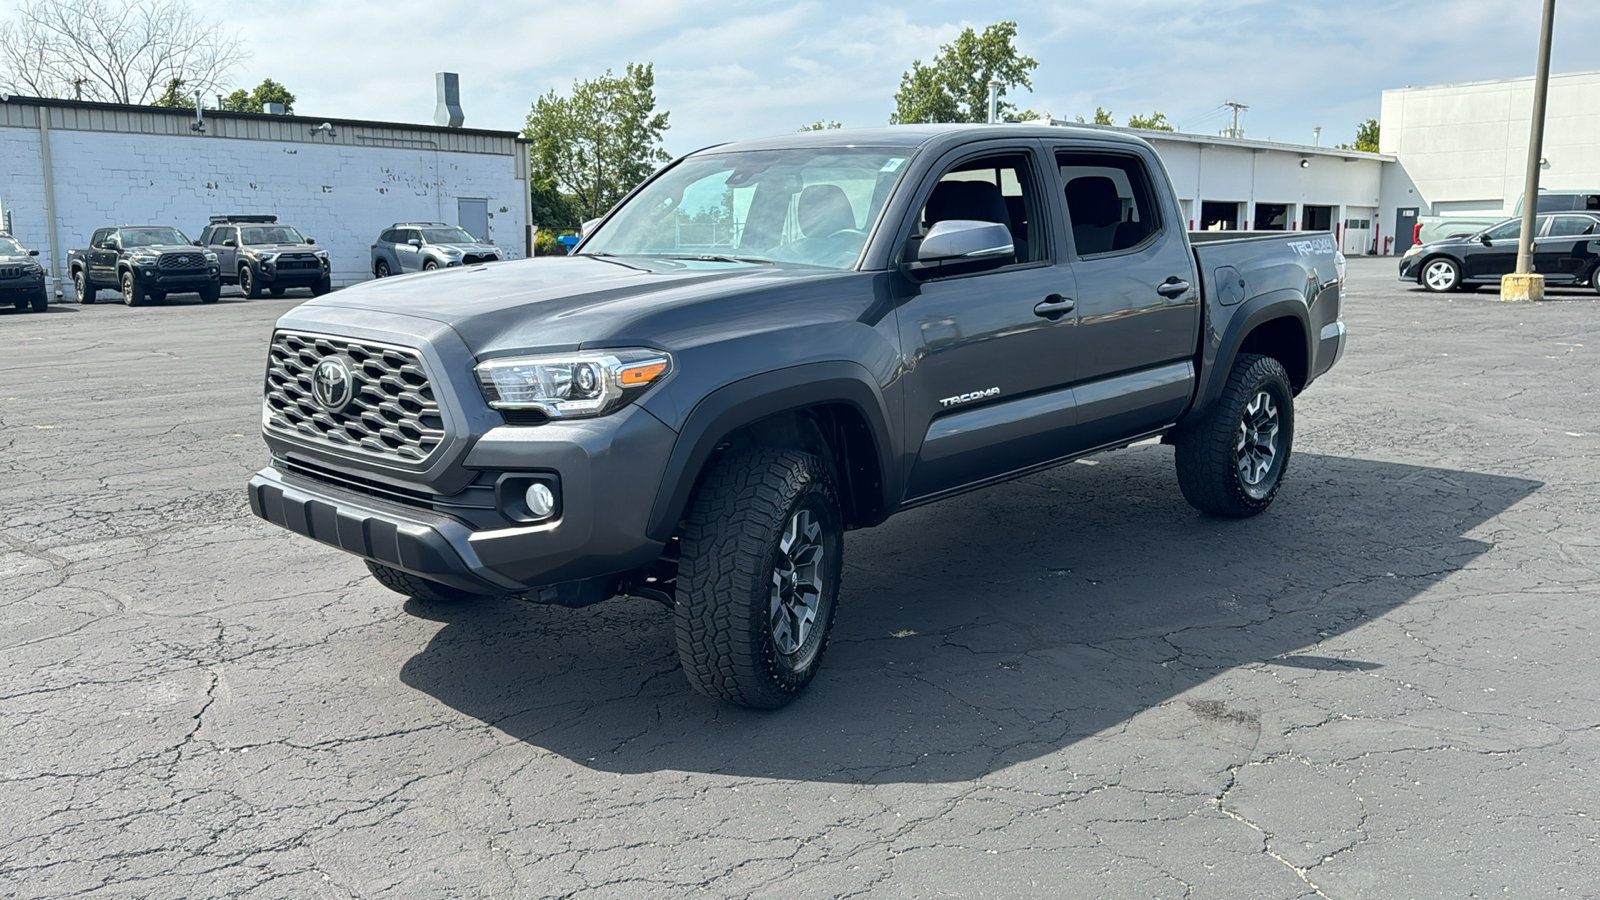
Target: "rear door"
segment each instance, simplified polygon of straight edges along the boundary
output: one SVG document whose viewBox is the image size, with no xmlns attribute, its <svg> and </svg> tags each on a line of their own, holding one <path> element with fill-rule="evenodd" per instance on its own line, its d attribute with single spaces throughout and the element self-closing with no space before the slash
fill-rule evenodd
<svg viewBox="0 0 1600 900">
<path fill-rule="evenodd" d="M 1078 419 L 1076 449 L 1088 449 L 1167 426 L 1186 410 L 1196 380 L 1194 361 L 1200 325 L 1200 292 L 1191 251 L 1163 169 L 1150 153 L 1125 145 L 1052 143 L 1056 196 L 1065 198 L 1078 319 L 1074 334 Z"/>
<path fill-rule="evenodd" d="M 906 431 L 922 438 L 905 487 L 907 499 L 925 498 L 1067 454 L 1075 418 L 1070 383 L 1073 375 L 1074 289 L 1071 269 L 1060 256 L 1059 209 L 1044 189 L 1049 175 L 1036 140 L 974 143 L 948 153 L 918 187 L 912 220 L 901 225 L 901 242 L 914 252 L 915 239 L 937 222 L 960 219 L 1006 223 L 1017 251 L 1013 262 L 991 270 L 903 284 L 897 312 L 903 350 L 911 363 L 905 378 Z"/>
<path fill-rule="evenodd" d="M 1596 262 L 1596 233 L 1600 228 L 1600 218 L 1583 215 L 1558 215 L 1550 217 L 1544 234 L 1537 240 L 1534 256 L 1535 271 L 1556 282 L 1575 282 L 1589 275 Z"/>
</svg>

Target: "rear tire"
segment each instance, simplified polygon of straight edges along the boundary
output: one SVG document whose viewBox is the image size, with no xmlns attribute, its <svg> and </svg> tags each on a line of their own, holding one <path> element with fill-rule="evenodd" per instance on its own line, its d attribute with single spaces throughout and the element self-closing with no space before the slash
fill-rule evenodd
<svg viewBox="0 0 1600 900">
<path fill-rule="evenodd" d="M 839 594 L 843 528 L 838 497 L 824 462 L 798 450 L 759 448 L 731 453 L 712 468 L 691 505 L 682 539 L 674 609 L 676 640 L 681 664 L 692 686 L 706 695 L 750 707 L 773 710 L 795 700 L 816 674 L 827 646 Z"/>
<path fill-rule="evenodd" d="M 1600 265 L 1598 265 L 1591 272 L 1589 278 L 1590 287 L 1600 294 Z"/>
<path fill-rule="evenodd" d="M 1197 509 L 1215 515 L 1242 519 L 1262 513 L 1271 505 L 1282 482 L 1293 447 L 1293 391 L 1287 374 L 1279 360 L 1255 354 L 1241 354 L 1234 364 L 1220 398 L 1201 420 L 1185 428 L 1175 439 L 1178 481 L 1185 499 Z"/>
<path fill-rule="evenodd" d="M 376 278 L 385 278 L 390 276 L 391 272 L 388 262 L 384 259 L 379 259 L 374 266 L 374 274 Z"/>
<path fill-rule="evenodd" d="M 78 302 L 83 305 L 88 305 L 96 302 L 97 290 L 88 279 L 86 271 L 80 270 L 73 274 L 75 290 Z"/>
<path fill-rule="evenodd" d="M 132 307 L 143 305 L 146 300 L 146 292 L 131 271 L 124 271 L 121 276 L 121 288 L 125 305 Z"/>
<path fill-rule="evenodd" d="M 487 595 L 470 592 L 436 582 L 377 563 L 371 560 L 365 560 L 368 569 L 374 579 L 391 591 L 421 600 L 435 602 L 459 603 L 485 599 Z"/>
</svg>

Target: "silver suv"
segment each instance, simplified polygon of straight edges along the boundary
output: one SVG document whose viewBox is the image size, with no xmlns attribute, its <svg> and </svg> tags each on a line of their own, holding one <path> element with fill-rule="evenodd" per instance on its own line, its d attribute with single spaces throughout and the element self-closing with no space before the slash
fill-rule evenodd
<svg viewBox="0 0 1600 900">
<path fill-rule="evenodd" d="M 375 277 L 382 278 L 391 275 L 504 260 L 504 254 L 499 248 L 475 238 L 460 226 L 434 222 L 397 222 L 388 227 L 371 247 L 372 270 Z"/>
</svg>

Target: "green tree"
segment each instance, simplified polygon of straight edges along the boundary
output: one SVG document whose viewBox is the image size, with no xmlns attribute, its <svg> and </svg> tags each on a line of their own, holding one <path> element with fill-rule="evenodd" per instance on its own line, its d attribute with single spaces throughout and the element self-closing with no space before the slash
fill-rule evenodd
<svg viewBox="0 0 1600 900">
<path fill-rule="evenodd" d="M 655 112 L 653 64 L 628 63 L 622 77 L 614 76 L 610 69 L 599 79 L 575 81 L 570 96 L 561 96 L 553 90 L 534 101 L 522 134 L 529 140 L 535 198 L 552 191 L 569 199 L 574 213 L 584 218 L 600 216 L 669 157 L 660 144 L 668 127 L 668 112 Z"/>
<path fill-rule="evenodd" d="M 1336 149 L 1372 152 L 1379 152 L 1379 146 L 1380 126 L 1376 119 L 1368 119 L 1367 121 L 1358 125 L 1355 142 L 1351 144 L 1339 144 Z"/>
<path fill-rule="evenodd" d="M 891 124 L 981 122 L 988 121 L 989 81 L 1000 82 L 997 118 L 1002 121 L 1013 117 L 1016 107 L 1004 99 L 1008 90 L 1021 86 L 1031 90 L 1030 73 L 1039 67 L 1036 60 L 1018 53 L 1013 43 L 1017 33 L 1016 22 L 1006 21 L 986 27 L 980 36 L 969 26 L 950 44 L 943 45 L 928 66 L 914 59 L 911 69 L 903 73 L 900 89 L 895 96 L 896 110 L 890 119 Z"/>
<path fill-rule="evenodd" d="M 834 129 L 839 129 L 843 127 L 840 122 L 831 120 L 825 121 L 819 120 L 811 124 L 805 125 L 798 129 L 799 132 L 820 131 Z"/>
<path fill-rule="evenodd" d="M 283 103 L 286 113 L 292 113 L 296 97 L 283 85 L 268 78 L 250 92 L 241 88 L 222 98 L 220 108 L 226 111 L 260 113 L 265 112 L 265 104 L 271 102 Z"/>
<path fill-rule="evenodd" d="M 1128 119 L 1127 127 L 1137 129 L 1171 131 L 1175 131 L 1176 127 L 1169 123 L 1165 114 L 1158 111 L 1148 116 L 1133 115 Z"/>
<path fill-rule="evenodd" d="M 193 95 L 185 90 L 185 80 L 180 77 L 172 77 L 168 82 L 164 92 L 152 102 L 154 106 L 172 108 L 183 108 L 192 109 L 195 105 Z"/>
<path fill-rule="evenodd" d="M 1101 125 L 1115 125 L 1111 112 L 1101 107 L 1097 106 L 1092 124 Z M 1086 120 L 1081 116 L 1076 116 L 1075 119 L 1077 123 L 1086 123 Z"/>
</svg>

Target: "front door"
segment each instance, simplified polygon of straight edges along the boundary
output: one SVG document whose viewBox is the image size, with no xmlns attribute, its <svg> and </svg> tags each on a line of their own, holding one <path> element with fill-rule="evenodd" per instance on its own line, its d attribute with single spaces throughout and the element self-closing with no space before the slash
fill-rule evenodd
<svg viewBox="0 0 1600 900">
<path fill-rule="evenodd" d="M 1044 178 L 1035 144 L 1029 142 L 960 151 L 944 160 L 938 175 L 922 185 L 915 221 L 902 231 L 919 236 L 937 222 L 962 219 L 1007 224 L 1016 250 L 1014 261 L 992 270 L 905 284 L 898 310 L 902 347 L 909 361 L 905 382 L 906 434 L 922 437 L 904 492 L 908 499 L 931 496 L 1066 454 L 1075 417 L 1070 386 L 1074 368 L 1070 350 L 1077 317 L 1071 308 L 1075 290 L 1071 269 L 1060 263 L 1055 209 L 1039 190 Z"/>
<path fill-rule="evenodd" d="M 239 230 L 236 226 L 219 226 L 212 230 L 207 239 L 207 249 L 217 254 L 219 269 L 225 279 L 231 282 L 237 279 L 237 265 Z"/>
<path fill-rule="evenodd" d="M 115 233 L 110 228 L 96 232 L 89 249 L 88 266 L 91 279 L 96 284 L 111 284 L 117 281 L 116 262 L 119 251 L 115 248 L 121 245 Z M 110 248 L 101 245 L 110 243 Z"/>
<path fill-rule="evenodd" d="M 1497 279 L 1501 276 L 1515 272 L 1522 221 L 1514 219 L 1502 223 L 1485 232 L 1476 242 L 1468 245 L 1464 253 L 1464 276 L 1469 279 Z"/>
<path fill-rule="evenodd" d="M 411 228 L 400 231 L 400 240 L 395 243 L 394 248 L 397 262 L 401 272 L 414 272 L 420 270 L 422 258 L 421 247 L 421 233 L 419 229 Z"/>
</svg>

